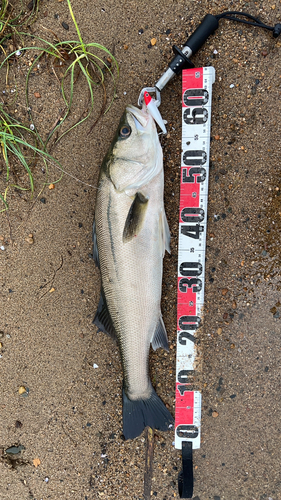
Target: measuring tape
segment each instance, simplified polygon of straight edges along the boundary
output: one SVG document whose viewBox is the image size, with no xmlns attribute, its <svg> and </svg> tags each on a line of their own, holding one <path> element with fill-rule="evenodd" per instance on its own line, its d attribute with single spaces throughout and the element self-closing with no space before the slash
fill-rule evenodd
<svg viewBox="0 0 281 500">
<path fill-rule="evenodd" d="M 197 350 L 196 345 L 196 332 L 202 320 L 204 299 L 205 257 L 207 222 L 207 210 L 210 144 L 211 110 L 212 86 L 215 80 L 215 71 L 213 67 L 195 68 L 183 70 L 182 77 L 182 147 L 179 220 L 177 315 L 176 395 L 175 422 L 175 447 L 183 450 L 183 442 L 192 443 L 192 449 L 200 449 L 201 393 L 196 384 L 195 378 Z"/>
</svg>

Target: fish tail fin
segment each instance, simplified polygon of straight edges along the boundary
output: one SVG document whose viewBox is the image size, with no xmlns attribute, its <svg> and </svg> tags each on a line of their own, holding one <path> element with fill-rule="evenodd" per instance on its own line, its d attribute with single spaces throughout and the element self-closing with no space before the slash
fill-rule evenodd
<svg viewBox="0 0 281 500">
<path fill-rule="evenodd" d="M 132 439 L 140 435 L 146 426 L 162 431 L 169 430 L 174 425 L 174 420 L 169 411 L 153 389 L 150 398 L 146 399 L 130 400 L 126 394 L 123 387 L 123 432 L 125 439 Z"/>
</svg>

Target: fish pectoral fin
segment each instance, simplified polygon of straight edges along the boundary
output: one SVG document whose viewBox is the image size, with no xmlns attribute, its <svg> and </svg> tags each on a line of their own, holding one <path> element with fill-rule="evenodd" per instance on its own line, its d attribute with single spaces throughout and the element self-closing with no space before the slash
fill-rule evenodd
<svg viewBox="0 0 281 500">
<path fill-rule="evenodd" d="M 142 226 L 145 216 L 148 204 L 148 199 L 141 192 L 137 192 L 128 213 L 125 224 L 123 234 L 123 242 L 125 243 L 131 241 L 133 237 L 137 236 L 141 230 Z"/>
<path fill-rule="evenodd" d="M 159 226 L 160 236 L 159 234 L 160 241 L 161 253 L 164 258 L 165 250 L 170 253 L 170 233 L 168 224 L 165 211 L 163 207 L 160 213 L 159 218 Z"/>
<path fill-rule="evenodd" d="M 117 340 L 117 337 L 115 329 L 108 309 L 105 297 L 103 290 L 102 289 L 100 299 L 95 317 L 93 321 L 93 322 L 99 329 L 105 333 L 106 333 L 112 337 L 112 338 Z"/>
<path fill-rule="evenodd" d="M 92 237 L 93 243 L 93 258 L 95 263 L 98 268 L 100 268 L 100 265 L 99 256 L 97 243 L 96 228 L 96 223 L 94 218 L 93 227 L 93 233 Z"/>
<path fill-rule="evenodd" d="M 169 351 L 168 341 L 166 329 L 163 320 L 161 313 L 159 319 L 159 320 L 152 339 L 151 342 L 152 348 L 155 350 L 161 347 L 167 351 Z"/>
</svg>

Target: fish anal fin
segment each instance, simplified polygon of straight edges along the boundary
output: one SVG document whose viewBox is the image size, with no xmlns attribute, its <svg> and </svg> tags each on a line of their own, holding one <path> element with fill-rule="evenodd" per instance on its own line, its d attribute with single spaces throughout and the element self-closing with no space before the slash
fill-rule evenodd
<svg viewBox="0 0 281 500">
<path fill-rule="evenodd" d="M 141 230 L 142 226 L 145 216 L 147 208 L 148 200 L 141 192 L 137 192 L 129 210 L 126 220 L 123 233 L 123 242 L 125 243 L 131 241 L 133 237 L 137 236 Z"/>
<path fill-rule="evenodd" d="M 93 258 L 95 263 L 98 268 L 100 268 L 100 265 L 99 256 L 97 243 L 96 228 L 96 222 L 94 218 L 93 227 L 93 234 L 92 238 L 93 242 Z"/>
<path fill-rule="evenodd" d="M 151 343 L 153 349 L 155 350 L 161 347 L 167 351 L 169 351 L 169 348 L 167 334 L 165 326 L 163 320 L 161 313 L 159 319 L 159 320 L 154 333 Z"/>
<path fill-rule="evenodd" d="M 100 330 L 109 335 L 114 339 L 117 340 L 116 332 L 109 312 L 103 291 L 101 291 L 101 294 L 100 299 L 95 317 L 93 321 L 93 322 L 99 329 Z"/>
</svg>

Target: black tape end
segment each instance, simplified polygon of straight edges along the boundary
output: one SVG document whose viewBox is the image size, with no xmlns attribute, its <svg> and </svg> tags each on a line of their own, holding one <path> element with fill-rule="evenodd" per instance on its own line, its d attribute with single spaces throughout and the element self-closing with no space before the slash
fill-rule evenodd
<svg viewBox="0 0 281 500">
<path fill-rule="evenodd" d="M 192 450 L 192 442 L 182 441 L 182 464 L 183 468 L 178 477 L 178 484 L 179 494 L 180 498 L 191 499 L 193 495 L 193 473 Z"/>
</svg>

